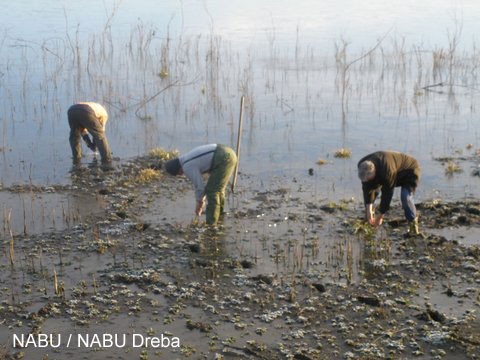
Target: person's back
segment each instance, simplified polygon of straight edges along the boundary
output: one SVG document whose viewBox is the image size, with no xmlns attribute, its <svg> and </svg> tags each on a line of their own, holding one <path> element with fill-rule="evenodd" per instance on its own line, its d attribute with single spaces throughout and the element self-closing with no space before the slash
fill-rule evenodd
<svg viewBox="0 0 480 360">
<path fill-rule="evenodd" d="M 94 112 L 97 118 L 103 126 L 103 130 L 105 131 L 106 124 L 108 121 L 108 114 L 106 109 L 101 104 L 93 102 L 80 102 L 76 104 L 89 106 Z"/>
<path fill-rule="evenodd" d="M 375 165 L 376 173 L 373 184 L 392 187 L 403 186 L 407 186 L 416 187 L 418 179 L 420 175 L 420 168 L 416 159 L 406 154 L 393 151 L 377 151 L 366 156 L 358 162 L 358 166 L 365 161 L 370 161 Z"/>
</svg>

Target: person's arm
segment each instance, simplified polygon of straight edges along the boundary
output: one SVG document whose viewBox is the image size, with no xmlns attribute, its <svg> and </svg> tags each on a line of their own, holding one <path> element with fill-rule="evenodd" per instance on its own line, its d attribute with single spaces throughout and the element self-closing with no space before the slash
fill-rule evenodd
<svg viewBox="0 0 480 360">
<path fill-rule="evenodd" d="M 91 150 L 95 152 L 96 150 L 97 152 L 97 145 L 95 140 L 96 139 L 92 137 L 92 146 Z"/>
<path fill-rule="evenodd" d="M 205 204 L 205 197 L 203 197 L 199 202 L 197 199 L 196 206 L 196 210 L 195 208 L 196 214 L 197 216 L 201 216 L 203 209 L 203 208 Z"/>
<path fill-rule="evenodd" d="M 377 188 L 370 186 L 366 183 L 362 183 L 362 188 L 364 201 L 365 205 L 369 204 L 373 204 L 375 202 L 377 195 Z"/>
<path fill-rule="evenodd" d="M 365 205 L 366 214 L 366 218 L 367 222 L 371 224 L 372 226 L 374 223 L 374 214 L 373 203 L 370 203 Z"/>
<path fill-rule="evenodd" d="M 102 124 L 103 131 L 105 132 L 106 126 L 106 124 L 108 120 L 108 115 L 107 111 L 102 105 L 98 104 L 97 109 L 98 107 L 97 114 L 97 115 L 101 124 Z"/>
<path fill-rule="evenodd" d="M 393 187 L 383 186 L 382 189 L 382 193 L 379 211 L 380 211 L 381 215 L 384 215 L 389 209 L 390 205 L 393 195 L 394 189 Z"/>
<path fill-rule="evenodd" d="M 93 141 L 92 141 L 89 136 L 87 129 L 83 129 L 81 133 L 82 133 L 82 138 L 87 145 L 87 147 L 93 151 L 97 150 L 96 149 L 96 146 L 93 139 Z"/>
<path fill-rule="evenodd" d="M 193 184 L 195 189 L 196 205 L 195 209 L 195 213 L 200 216 L 203 208 L 204 202 L 205 183 L 204 182 L 203 177 L 198 167 L 194 165 L 194 163 L 190 162 L 183 167 L 183 172 L 190 180 Z"/>
<path fill-rule="evenodd" d="M 99 120 L 102 125 L 102 128 L 105 133 L 106 128 L 106 124 L 108 120 L 108 115 L 105 110 L 99 117 Z"/>
<path fill-rule="evenodd" d="M 373 225 L 374 219 L 374 212 L 373 205 L 375 201 L 377 194 L 377 192 L 375 188 L 371 188 L 364 183 L 362 185 L 363 195 L 365 207 L 366 215 L 366 219 L 369 223 Z"/>
</svg>

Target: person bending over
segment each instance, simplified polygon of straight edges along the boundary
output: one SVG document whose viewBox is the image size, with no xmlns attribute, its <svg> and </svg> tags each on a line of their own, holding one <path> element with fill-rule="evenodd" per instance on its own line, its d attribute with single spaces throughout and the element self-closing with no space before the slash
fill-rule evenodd
<svg viewBox="0 0 480 360">
<path fill-rule="evenodd" d="M 408 155 L 399 152 L 387 151 L 379 151 L 368 155 L 361 159 L 358 164 L 358 175 L 362 183 L 363 194 L 367 219 L 370 224 L 376 227 L 380 226 L 383 221 L 385 213 L 389 210 L 395 187 L 401 187 L 401 201 L 405 216 L 410 224 L 409 229 L 409 233 L 413 235 L 420 235 L 417 212 L 414 202 L 413 196 L 418 185 L 420 176 L 420 167 L 416 159 Z M 373 204 L 381 190 L 381 199 L 378 216 L 374 216 Z"/>
<path fill-rule="evenodd" d="M 68 110 L 68 120 L 70 128 L 70 135 L 69 139 L 74 163 L 79 163 L 82 156 L 81 139 L 82 137 L 90 150 L 94 151 L 98 148 L 101 158 L 103 164 L 111 164 L 112 157 L 108 141 L 105 134 L 105 129 L 108 118 L 107 110 L 100 104 L 92 102 L 80 102 L 71 106 Z M 90 139 L 89 134 L 93 137 Z"/>
<path fill-rule="evenodd" d="M 164 164 L 165 170 L 170 174 L 175 176 L 185 174 L 193 184 L 195 188 L 196 201 L 195 212 L 198 217 L 202 214 L 202 210 L 205 204 L 205 197 L 207 201 L 206 214 L 206 222 L 210 225 L 215 225 L 223 212 L 225 199 L 225 189 L 230 178 L 237 163 L 237 157 L 233 149 L 220 144 L 209 144 L 194 148 L 189 152 L 184 155 L 168 161 Z M 209 178 L 205 185 L 202 174 L 209 173 Z"/>
</svg>

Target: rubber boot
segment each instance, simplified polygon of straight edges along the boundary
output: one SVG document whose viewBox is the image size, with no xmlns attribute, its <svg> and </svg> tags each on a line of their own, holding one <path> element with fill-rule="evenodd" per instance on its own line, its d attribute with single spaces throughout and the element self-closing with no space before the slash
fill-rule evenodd
<svg viewBox="0 0 480 360">
<path fill-rule="evenodd" d="M 423 233 L 421 233 L 419 229 L 419 226 L 418 215 L 414 220 L 409 223 L 409 227 L 408 234 L 409 236 L 414 237 L 416 236 L 424 238 L 425 237 Z"/>
</svg>

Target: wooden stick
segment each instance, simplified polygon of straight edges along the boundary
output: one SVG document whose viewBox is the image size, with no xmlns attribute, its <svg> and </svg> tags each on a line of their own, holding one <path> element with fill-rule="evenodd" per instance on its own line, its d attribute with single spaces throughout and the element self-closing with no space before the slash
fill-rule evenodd
<svg viewBox="0 0 480 360">
<path fill-rule="evenodd" d="M 433 84 L 422 87 L 422 89 L 427 90 L 430 88 L 435 87 L 447 85 L 443 82 L 439 82 L 441 83 Z"/>
<path fill-rule="evenodd" d="M 59 291 L 58 282 L 57 274 L 55 268 L 53 269 L 54 277 L 54 289 L 55 295 L 59 295 Z"/>
<path fill-rule="evenodd" d="M 237 163 L 235 167 L 233 180 L 232 183 L 231 189 L 232 193 L 234 193 L 234 189 L 235 187 L 238 174 L 238 169 L 240 157 L 240 152 L 241 138 L 243 122 L 244 99 L 244 96 L 241 97 L 240 108 L 239 125 L 237 139 L 237 146 L 236 150 L 237 158 Z"/>
<path fill-rule="evenodd" d="M 10 208 L 7 218 L 7 225 L 10 236 L 10 247 L 9 249 L 10 263 L 13 268 L 15 263 L 14 258 L 14 238 L 11 225 L 11 210 Z"/>
</svg>

